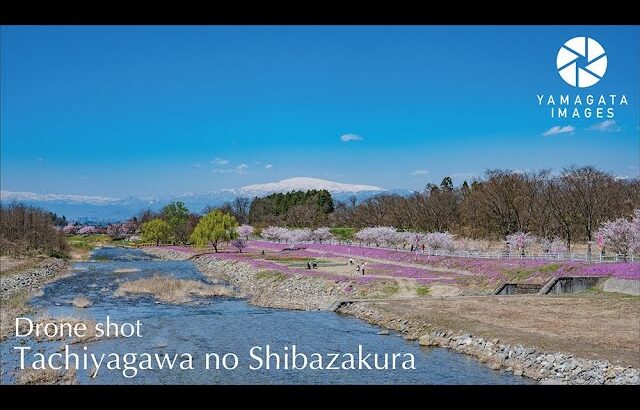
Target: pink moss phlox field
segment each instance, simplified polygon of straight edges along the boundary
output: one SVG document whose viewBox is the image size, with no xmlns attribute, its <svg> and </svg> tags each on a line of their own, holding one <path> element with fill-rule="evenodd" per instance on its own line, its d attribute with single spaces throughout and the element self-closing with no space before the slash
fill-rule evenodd
<svg viewBox="0 0 640 410">
<path fill-rule="evenodd" d="M 541 282 L 552 276 L 610 276 L 623 279 L 640 279 L 640 264 L 623 262 L 615 263 L 589 264 L 582 262 L 522 259 L 495 259 L 431 256 L 417 252 L 396 251 L 391 249 L 362 247 L 352 245 L 306 244 L 298 247 L 294 250 L 289 250 L 290 244 L 261 241 L 250 241 L 246 252 L 224 251 L 211 256 L 224 260 L 232 260 L 245 262 L 258 269 L 273 269 L 288 275 L 317 276 L 341 282 L 352 281 L 363 284 L 382 279 L 369 276 L 356 275 L 355 270 L 353 276 L 333 274 L 321 271 L 289 266 L 277 260 L 281 257 L 294 257 L 314 259 L 329 258 L 353 258 L 356 264 L 359 257 L 387 261 L 391 263 L 369 262 L 367 272 L 371 275 L 383 275 L 392 277 L 413 279 L 426 284 L 434 281 L 451 282 L 462 275 L 454 272 L 440 272 L 428 269 L 430 267 L 457 270 L 471 275 L 484 277 L 493 282 L 513 280 L 515 276 L 520 282 Z M 191 255 L 203 251 L 191 247 L 174 245 L 161 248 Z M 424 267 L 398 265 L 393 262 L 418 265 L 424 265 Z M 260 253 L 266 251 L 265 256 Z"/>
<path fill-rule="evenodd" d="M 431 256 L 417 252 L 377 248 L 362 247 L 355 245 L 307 244 L 307 253 L 311 255 L 310 249 L 325 252 L 324 256 L 336 256 L 351 257 L 355 259 L 359 257 L 384 260 L 394 262 L 429 265 L 431 266 L 466 271 L 474 275 L 485 276 L 493 280 L 504 280 L 509 278 L 509 273 L 520 270 L 529 272 L 528 278 L 558 276 L 611 276 L 624 279 L 640 279 L 640 264 L 627 262 L 592 264 L 581 262 L 574 262 L 532 259 L 495 259 Z M 253 246 L 258 249 L 263 248 L 275 250 L 282 250 L 288 245 L 259 241 L 253 241 Z M 417 272 L 405 271 L 410 275 L 420 274 Z M 396 271 L 403 267 L 395 266 Z M 317 258 L 321 254 L 315 253 Z"/>
</svg>

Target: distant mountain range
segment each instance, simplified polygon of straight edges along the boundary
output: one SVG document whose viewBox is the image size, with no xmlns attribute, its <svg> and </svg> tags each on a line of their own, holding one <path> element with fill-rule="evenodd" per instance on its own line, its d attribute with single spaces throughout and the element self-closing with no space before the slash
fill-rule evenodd
<svg viewBox="0 0 640 410">
<path fill-rule="evenodd" d="M 145 209 L 158 210 L 169 202 L 176 201 L 182 201 L 191 211 L 200 212 L 207 206 L 216 206 L 240 196 L 253 197 L 261 197 L 273 193 L 317 189 L 325 189 L 329 191 L 335 200 L 345 200 L 354 195 L 359 201 L 383 192 L 405 195 L 412 191 L 402 189 L 386 190 L 377 186 L 341 183 L 327 180 L 307 177 L 295 177 L 271 183 L 250 185 L 235 189 L 221 189 L 204 193 L 190 193 L 181 195 L 153 198 L 140 198 L 132 196 L 124 198 L 116 198 L 97 196 L 51 194 L 42 194 L 27 192 L 0 191 L 0 200 L 5 203 L 13 201 L 39 207 L 65 216 L 72 221 L 104 223 L 127 219 Z"/>
</svg>

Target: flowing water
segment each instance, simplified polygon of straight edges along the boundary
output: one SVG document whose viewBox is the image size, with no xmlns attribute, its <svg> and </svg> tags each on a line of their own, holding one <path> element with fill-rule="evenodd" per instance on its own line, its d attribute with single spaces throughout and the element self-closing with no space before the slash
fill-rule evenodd
<svg viewBox="0 0 640 410">
<path fill-rule="evenodd" d="M 137 250 L 121 248 L 102 248 L 93 253 L 91 261 L 73 263 L 76 274 L 45 286 L 43 295 L 30 302 L 51 317 L 89 318 L 103 323 L 108 315 L 114 323 L 141 321 L 141 337 L 105 339 L 85 344 L 70 344 L 70 351 L 83 357 L 83 353 L 103 354 L 118 353 L 121 359 L 125 353 L 173 354 L 187 352 L 193 355 L 193 370 L 179 370 L 180 357 L 173 370 L 139 370 L 134 378 L 125 378 L 121 369 L 107 370 L 105 361 L 93 379 L 89 376 L 92 366 L 77 372 L 79 384 L 389 384 L 516 384 L 531 383 L 526 379 L 502 372 L 494 371 L 468 357 L 440 348 L 424 348 L 413 342 L 407 342 L 399 334 L 379 335 L 381 329 L 351 317 L 329 312 L 305 312 L 255 307 L 240 299 L 220 298 L 199 299 L 187 305 L 158 304 L 151 296 L 117 297 L 113 295 L 120 282 L 159 274 L 184 279 L 206 280 L 191 262 L 157 260 Z M 357 361 L 359 344 L 368 353 L 411 353 L 415 358 L 415 370 L 403 370 L 399 359 L 395 370 L 305 370 L 265 369 L 250 370 L 250 365 L 256 367 L 260 364 L 248 354 L 253 346 L 267 346 L 284 357 L 284 348 L 294 345 L 312 361 L 311 353 L 318 353 L 329 360 L 331 353 L 354 353 Z M 3 384 L 14 383 L 20 355 L 14 346 L 32 346 L 27 362 L 32 362 L 32 352 L 50 353 L 59 352 L 64 345 L 63 341 L 37 343 L 32 339 L 9 338 L 0 344 Z M 215 369 L 213 357 L 209 371 L 204 368 L 205 353 L 217 353 L 221 356 L 230 352 L 236 354 L 239 361 L 236 369 Z M 93 302 L 87 309 L 74 308 L 71 302 L 77 295 L 84 295 Z M 135 272 L 113 273 L 115 269 L 139 269 Z M 255 354 L 265 361 L 264 350 Z M 233 366 L 232 356 L 228 356 L 228 365 Z"/>
</svg>

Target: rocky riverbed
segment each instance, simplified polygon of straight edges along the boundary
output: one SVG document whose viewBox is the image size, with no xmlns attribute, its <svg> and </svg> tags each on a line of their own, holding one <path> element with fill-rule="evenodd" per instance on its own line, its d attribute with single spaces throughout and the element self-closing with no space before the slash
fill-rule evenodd
<svg viewBox="0 0 640 410">
<path fill-rule="evenodd" d="M 338 312 L 354 316 L 373 324 L 403 333 L 407 339 L 418 340 L 421 345 L 443 347 L 474 357 L 493 369 L 506 371 L 536 380 L 543 384 L 640 384 L 640 371 L 635 368 L 614 365 L 605 360 L 587 360 L 567 353 L 557 352 L 545 352 L 534 347 L 511 344 L 495 339 L 486 340 L 467 333 L 458 333 L 445 329 L 436 329 L 431 324 L 417 320 L 412 320 L 378 309 L 373 302 L 343 303 Z M 214 255 L 194 256 L 168 249 L 148 248 L 147 252 L 158 257 L 181 260 L 191 258 L 202 273 L 208 276 L 225 279 L 236 288 L 238 296 L 246 297 L 254 304 L 266 307 L 308 310 L 328 309 L 336 300 L 357 299 L 363 296 L 355 292 L 351 293 L 344 290 L 340 284 L 326 279 L 305 277 L 277 277 L 257 279 L 257 270 L 244 263 L 217 260 Z"/>
<path fill-rule="evenodd" d="M 48 282 L 57 278 L 62 274 L 67 272 L 69 266 L 69 262 L 59 259 L 50 258 L 42 261 L 37 267 L 21 272 L 0 276 L 0 299 L 7 299 L 20 292 L 26 291 L 35 291 Z"/>
</svg>

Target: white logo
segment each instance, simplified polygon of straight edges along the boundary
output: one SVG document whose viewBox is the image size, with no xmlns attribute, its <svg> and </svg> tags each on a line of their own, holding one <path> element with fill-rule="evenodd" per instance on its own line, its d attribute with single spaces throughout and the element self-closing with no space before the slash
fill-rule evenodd
<svg viewBox="0 0 640 410">
<path fill-rule="evenodd" d="M 607 59 L 604 48 L 594 39 L 587 37 L 575 37 L 565 42 L 563 46 L 559 49 L 557 56 L 557 68 L 562 79 L 573 87 L 585 88 L 595 85 L 604 75 L 607 68 Z"/>
</svg>

